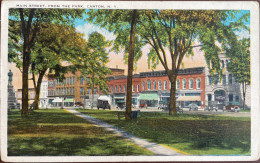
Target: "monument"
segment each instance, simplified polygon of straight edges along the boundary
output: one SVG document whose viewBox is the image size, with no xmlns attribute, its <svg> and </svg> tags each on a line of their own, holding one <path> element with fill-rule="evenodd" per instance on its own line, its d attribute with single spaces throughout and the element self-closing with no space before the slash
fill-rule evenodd
<svg viewBox="0 0 260 163">
<path fill-rule="evenodd" d="M 14 109 L 18 108 L 19 110 L 20 106 L 19 103 L 17 101 L 15 94 L 14 88 L 12 84 L 12 80 L 13 74 L 11 70 L 9 70 L 8 75 L 8 110 Z"/>
</svg>

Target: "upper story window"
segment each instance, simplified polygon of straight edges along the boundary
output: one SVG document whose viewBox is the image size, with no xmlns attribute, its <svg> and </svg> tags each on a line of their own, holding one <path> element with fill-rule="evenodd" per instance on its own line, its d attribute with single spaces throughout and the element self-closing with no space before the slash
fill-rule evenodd
<svg viewBox="0 0 260 163">
<path fill-rule="evenodd" d="M 140 88 L 139 87 L 141 86 L 137 85 L 137 92 L 139 92 Z"/>
<path fill-rule="evenodd" d="M 143 81 L 142 84 L 142 88 L 144 92 L 145 89 L 145 82 Z"/>
<path fill-rule="evenodd" d="M 161 90 L 161 81 L 158 81 L 158 89 Z"/>
<path fill-rule="evenodd" d="M 126 92 L 126 86 L 124 84 L 123 89 L 123 91 Z"/>
<path fill-rule="evenodd" d="M 222 78 L 223 78 L 222 81 L 225 86 L 226 82 L 226 75 L 223 75 Z"/>
<path fill-rule="evenodd" d="M 198 77 L 196 80 L 196 88 L 199 89 L 200 89 L 201 85 L 201 81 Z"/>
<path fill-rule="evenodd" d="M 228 67 L 228 62 L 230 61 L 226 60 L 226 67 Z"/>
<path fill-rule="evenodd" d="M 119 92 L 121 92 L 121 84 L 119 87 Z"/>
<path fill-rule="evenodd" d="M 83 84 L 84 78 L 82 76 L 80 79 L 80 84 Z"/>
<path fill-rule="evenodd" d="M 147 81 L 148 89 L 149 90 L 151 90 L 151 80 L 149 80 Z"/>
<path fill-rule="evenodd" d="M 114 87 L 112 85 L 111 87 L 111 91 L 113 94 L 114 90 Z"/>
<path fill-rule="evenodd" d="M 132 92 L 135 92 L 135 85 L 132 85 Z"/>
<path fill-rule="evenodd" d="M 186 79 L 184 79 L 182 80 L 183 84 L 182 82 L 183 86 L 183 89 L 186 89 Z"/>
<path fill-rule="evenodd" d="M 97 94 L 97 90 L 98 92 L 97 88 L 94 88 L 94 94 Z"/>
<path fill-rule="evenodd" d="M 229 74 L 228 78 L 229 82 L 229 84 L 232 84 L 232 74 Z"/>
<path fill-rule="evenodd" d="M 226 67 L 225 66 L 225 63 L 223 59 L 222 61 L 222 68 Z"/>
<path fill-rule="evenodd" d="M 177 83 L 176 86 L 177 84 L 177 89 L 180 89 L 180 81 L 181 80 L 177 79 Z"/>
<path fill-rule="evenodd" d="M 210 86 L 212 83 L 212 77 L 210 76 L 208 76 L 209 84 Z"/>
<path fill-rule="evenodd" d="M 117 93 L 117 86 L 115 86 L 115 93 Z"/>
<path fill-rule="evenodd" d="M 73 77 L 73 84 L 75 84 L 75 77 Z"/>
<path fill-rule="evenodd" d="M 165 79 L 164 84 L 164 90 L 167 90 L 167 81 Z"/>
<path fill-rule="evenodd" d="M 156 81 L 154 79 L 153 84 L 153 89 L 156 90 Z"/>
<path fill-rule="evenodd" d="M 189 79 L 189 89 L 193 89 L 193 79 Z"/>
<path fill-rule="evenodd" d="M 80 87 L 80 94 L 83 95 L 83 87 Z"/>
<path fill-rule="evenodd" d="M 218 82 L 218 75 L 216 73 L 214 83 L 217 84 Z"/>
</svg>

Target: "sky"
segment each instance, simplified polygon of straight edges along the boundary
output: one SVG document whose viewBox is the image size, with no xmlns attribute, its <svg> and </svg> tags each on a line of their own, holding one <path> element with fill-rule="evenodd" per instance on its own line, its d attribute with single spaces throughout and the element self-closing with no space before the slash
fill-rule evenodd
<svg viewBox="0 0 260 163">
<path fill-rule="evenodd" d="M 83 33 L 85 34 L 84 38 L 87 40 L 90 33 L 95 32 L 95 31 L 100 33 L 105 36 L 107 40 L 114 40 L 116 36 L 112 33 L 107 31 L 106 29 L 98 27 L 98 26 L 87 22 L 86 19 L 88 17 L 85 13 L 82 19 L 76 19 L 75 23 L 75 27 L 78 32 Z M 183 63 L 184 61 L 184 68 L 197 67 L 205 66 L 206 65 L 205 60 L 203 54 L 204 53 L 199 50 L 199 48 L 195 48 L 194 51 L 195 55 L 191 57 L 187 58 L 184 58 Z M 123 63 L 125 62 L 123 58 L 124 54 L 123 52 L 117 54 L 113 52 L 109 52 L 109 56 L 110 60 L 107 66 L 112 68 L 116 68 L 116 67 L 127 70 L 127 65 Z M 152 70 L 148 68 L 147 58 L 147 54 L 149 51 L 149 46 L 146 46 L 142 48 L 143 55 L 137 64 L 137 71 L 136 69 L 135 73 L 150 71 Z M 229 24 L 230 22 L 234 22 L 236 21 L 243 15 L 250 12 L 249 10 L 240 10 L 240 12 L 236 14 L 235 15 L 235 19 L 229 18 L 226 23 Z M 241 38 L 248 38 L 249 36 L 249 32 L 244 30 L 240 30 L 235 33 Z M 161 64 L 159 64 L 156 70 L 163 70 L 163 68 Z M 248 22 L 243 22 L 249 27 L 250 25 L 250 20 L 249 18 Z M 125 73 L 127 72 L 126 70 Z"/>
</svg>

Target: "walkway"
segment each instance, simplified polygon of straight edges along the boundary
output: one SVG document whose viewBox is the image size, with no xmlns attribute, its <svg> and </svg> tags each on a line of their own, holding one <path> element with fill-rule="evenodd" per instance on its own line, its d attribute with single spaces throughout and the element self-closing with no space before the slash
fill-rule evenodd
<svg viewBox="0 0 260 163">
<path fill-rule="evenodd" d="M 89 122 L 102 127 L 109 131 L 111 131 L 116 134 L 122 137 L 130 140 L 134 143 L 151 151 L 157 155 L 166 156 L 176 156 L 183 155 L 175 151 L 155 143 L 149 142 L 143 139 L 137 137 L 131 134 L 119 129 L 114 126 L 100 120 L 90 116 L 84 114 L 72 109 L 67 109 L 68 112 L 75 114 L 75 115 L 84 119 L 88 121 Z"/>
</svg>

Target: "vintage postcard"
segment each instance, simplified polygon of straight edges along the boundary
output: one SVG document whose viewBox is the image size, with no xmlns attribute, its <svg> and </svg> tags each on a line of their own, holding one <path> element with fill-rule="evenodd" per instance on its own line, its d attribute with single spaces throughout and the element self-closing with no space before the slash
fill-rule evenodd
<svg viewBox="0 0 260 163">
<path fill-rule="evenodd" d="M 259 159 L 259 42 L 259 3 L 252 1 L 222 2 L 176 1 L 14 1 L 2 1 L 1 16 L 1 77 L 1 160 L 8 162 L 111 162 L 198 161 L 250 161 Z"/>
</svg>

